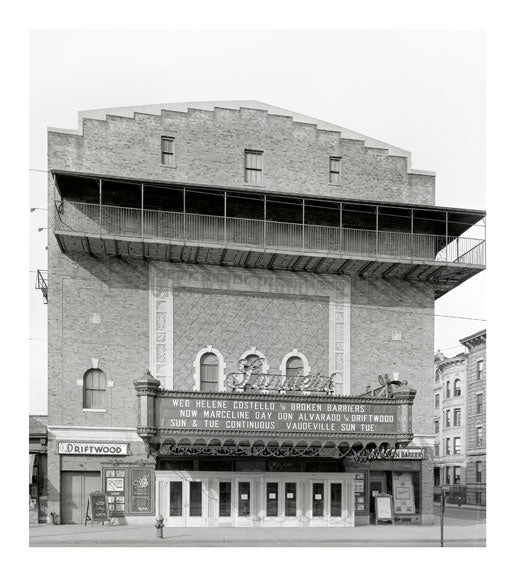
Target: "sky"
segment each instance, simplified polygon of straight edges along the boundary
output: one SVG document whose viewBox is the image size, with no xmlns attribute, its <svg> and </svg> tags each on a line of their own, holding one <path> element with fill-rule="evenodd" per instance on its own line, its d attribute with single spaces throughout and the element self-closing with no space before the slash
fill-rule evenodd
<svg viewBox="0 0 515 576">
<path fill-rule="evenodd" d="M 319 118 L 411 151 L 413 168 L 436 171 L 436 205 L 485 210 L 485 44 L 483 31 L 430 31 L 284 30 L 118 31 L 108 30 L 72 31 L 31 31 L 30 58 L 30 83 L 29 204 L 37 208 L 29 217 L 30 413 L 46 414 L 46 403 L 46 310 L 41 293 L 33 289 L 36 269 L 46 269 L 47 184 L 46 135 L 48 127 L 77 128 L 77 113 L 81 110 L 170 102 L 213 100 L 257 100 Z M 486 272 L 482 272 L 435 302 L 435 348 L 450 356 L 462 351 L 458 340 L 486 327 L 486 290 Z"/>
</svg>

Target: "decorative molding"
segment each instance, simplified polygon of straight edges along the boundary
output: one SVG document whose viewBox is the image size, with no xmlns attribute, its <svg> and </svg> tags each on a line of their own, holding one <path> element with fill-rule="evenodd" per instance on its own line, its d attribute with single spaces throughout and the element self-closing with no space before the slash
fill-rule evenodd
<svg viewBox="0 0 515 576">
<path fill-rule="evenodd" d="M 284 377 L 286 374 L 286 370 L 287 362 L 290 358 L 295 357 L 299 357 L 303 364 L 303 376 L 308 376 L 311 372 L 311 367 L 306 356 L 300 352 L 296 348 L 284 356 L 280 365 L 280 372 Z"/>
<path fill-rule="evenodd" d="M 220 392 L 224 390 L 226 364 L 222 355 L 221 352 L 216 349 L 211 345 L 208 346 L 200 350 L 197 354 L 193 363 L 194 371 L 193 380 L 194 378 L 194 390 L 200 391 L 200 361 L 203 355 L 207 353 L 212 353 L 216 355 L 218 359 L 219 368 L 218 371 L 218 391 Z"/>
</svg>

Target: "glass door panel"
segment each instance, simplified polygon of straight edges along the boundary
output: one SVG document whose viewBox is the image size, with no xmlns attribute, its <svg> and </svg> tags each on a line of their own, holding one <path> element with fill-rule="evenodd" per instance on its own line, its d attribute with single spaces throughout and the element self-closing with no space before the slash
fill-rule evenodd
<svg viewBox="0 0 515 576">
<path fill-rule="evenodd" d="M 312 517 L 324 517 L 324 482 L 314 482 L 312 492 Z"/>
<path fill-rule="evenodd" d="M 330 517 L 342 517 L 342 487 L 341 483 L 330 483 Z"/>
<path fill-rule="evenodd" d="M 279 486 L 280 485 L 276 482 L 270 482 L 266 484 L 266 517 L 278 517 Z"/>
<path fill-rule="evenodd" d="M 190 491 L 190 502 L 189 513 L 190 517 L 202 517 L 202 481 L 192 481 L 189 483 Z"/>
<path fill-rule="evenodd" d="M 297 486 L 296 482 L 285 482 L 284 499 L 285 517 L 293 517 L 297 515 Z"/>
<path fill-rule="evenodd" d="M 182 517 L 183 513 L 183 504 L 182 481 L 171 481 L 170 484 L 170 509 L 169 513 L 170 517 Z"/>
<path fill-rule="evenodd" d="M 238 516 L 242 516 L 246 517 L 250 516 L 250 482 L 239 482 L 238 487 Z"/>
<path fill-rule="evenodd" d="M 232 513 L 232 504 L 231 500 L 232 496 L 232 486 L 231 482 L 219 482 L 219 517 L 231 517 Z"/>
</svg>

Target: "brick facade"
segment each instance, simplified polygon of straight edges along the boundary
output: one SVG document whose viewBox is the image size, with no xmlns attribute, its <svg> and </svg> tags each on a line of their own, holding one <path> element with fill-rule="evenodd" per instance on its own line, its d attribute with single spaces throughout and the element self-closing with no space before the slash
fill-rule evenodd
<svg viewBox="0 0 515 576">
<path fill-rule="evenodd" d="M 377 385 L 377 375 L 397 371 L 417 392 L 413 413 L 413 431 L 424 442 L 433 432 L 433 332 L 434 290 L 428 283 L 209 266 L 161 263 L 128 257 L 95 257 L 82 253 L 62 253 L 53 232 L 55 186 L 49 178 L 49 291 L 48 295 L 49 385 L 49 512 L 59 513 L 61 469 L 100 469 L 103 459 L 62 459 L 57 455 L 56 440 L 62 426 L 86 440 L 130 438 L 134 462 L 145 457 L 143 445 L 134 435 L 137 421 L 137 401 L 132 382 L 150 366 L 166 386 L 187 390 L 193 387 L 195 355 L 209 344 L 220 351 L 226 363 L 226 372 L 235 371 L 240 354 L 254 346 L 266 356 L 271 372 L 278 372 L 283 356 L 296 348 L 308 358 L 312 373 L 340 372 L 339 392 L 357 394 Z M 166 181 L 243 187 L 243 161 L 245 148 L 264 150 L 264 184 L 259 190 L 333 197 L 434 204 L 434 176 L 408 173 L 407 159 L 365 146 L 361 141 L 342 139 L 340 134 L 262 111 L 246 109 L 236 110 L 217 109 L 213 112 L 193 110 L 187 113 L 163 111 L 161 116 L 138 114 L 132 119 L 108 116 L 106 121 L 84 119 L 83 135 L 49 132 L 49 169 Z M 85 372 L 97 362 L 109 379 L 105 412 L 83 410 L 81 381 Z M 422 463 L 421 512 L 425 522 L 432 520 L 432 460 Z M 160 165 L 160 139 L 164 134 L 176 138 L 177 168 Z M 328 184 L 329 156 L 342 156 L 342 184 Z M 161 301 L 168 314 L 160 328 L 154 273 L 156 269 L 164 292 Z"/>
<path fill-rule="evenodd" d="M 295 122 L 290 118 L 250 109 L 234 110 L 215 108 L 214 112 L 195 110 L 184 113 L 163 110 L 160 116 L 135 113 L 134 119 L 107 115 L 106 121 L 84 118 L 83 135 L 49 132 L 52 168 L 80 172 L 174 182 L 252 188 L 277 192 L 346 198 L 433 204 L 435 178 L 431 175 L 408 173 L 408 158 L 390 155 L 383 149 L 366 147 L 363 141 L 343 139 L 338 132 L 319 129 L 314 125 Z M 244 149 L 263 150 L 264 180 L 261 187 L 244 184 Z M 176 167 L 160 165 L 161 136 L 173 136 L 176 143 Z M 342 156 L 342 184 L 329 184 L 329 156 Z"/>
</svg>

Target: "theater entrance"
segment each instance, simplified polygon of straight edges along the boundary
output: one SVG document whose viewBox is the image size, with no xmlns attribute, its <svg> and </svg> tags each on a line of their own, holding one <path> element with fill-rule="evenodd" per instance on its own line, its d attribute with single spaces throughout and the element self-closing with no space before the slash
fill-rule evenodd
<svg viewBox="0 0 515 576">
<path fill-rule="evenodd" d="M 157 470 L 156 475 L 157 510 L 164 518 L 167 526 L 242 527 L 265 527 L 354 526 L 354 473 L 254 473 L 174 471 Z"/>
</svg>

